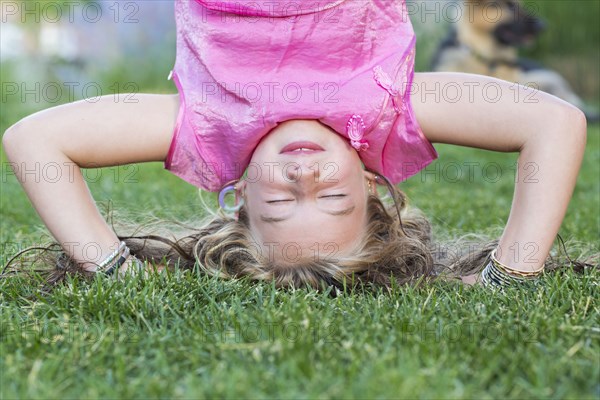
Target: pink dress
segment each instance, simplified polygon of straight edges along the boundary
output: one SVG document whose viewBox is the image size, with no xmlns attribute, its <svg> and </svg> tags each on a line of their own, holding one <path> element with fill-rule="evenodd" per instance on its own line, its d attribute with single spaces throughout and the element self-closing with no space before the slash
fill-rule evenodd
<svg viewBox="0 0 600 400">
<path fill-rule="evenodd" d="M 346 138 L 356 148 L 365 166 L 386 176 L 395 184 L 415 174 L 438 157 L 436 150 L 424 135 L 417 122 L 410 101 L 410 89 L 414 73 L 415 37 L 404 0 L 360 0 L 296 1 L 283 0 L 243 1 L 174 0 L 177 29 L 177 56 L 171 76 L 177 86 L 181 101 L 176 127 L 164 167 L 190 183 L 206 190 L 217 191 L 226 183 L 242 176 L 259 141 L 281 122 L 292 119 L 316 119 Z"/>
</svg>

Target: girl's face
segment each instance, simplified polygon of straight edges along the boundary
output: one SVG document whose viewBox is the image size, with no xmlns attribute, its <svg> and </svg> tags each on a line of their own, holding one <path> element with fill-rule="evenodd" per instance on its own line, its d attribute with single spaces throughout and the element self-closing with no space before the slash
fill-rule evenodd
<svg viewBox="0 0 600 400">
<path fill-rule="evenodd" d="M 244 197 L 252 234 L 264 256 L 268 256 L 270 260 L 285 264 L 293 264 L 301 260 L 335 258 L 349 253 L 358 245 L 364 234 L 367 222 L 366 206 L 369 193 L 369 180 L 374 181 L 374 174 L 364 170 L 357 152 L 344 138 L 328 127 L 315 120 L 290 120 L 280 124 L 261 141 L 253 154 L 246 178 L 240 185 Z M 295 148 L 313 149 L 292 151 Z"/>
</svg>

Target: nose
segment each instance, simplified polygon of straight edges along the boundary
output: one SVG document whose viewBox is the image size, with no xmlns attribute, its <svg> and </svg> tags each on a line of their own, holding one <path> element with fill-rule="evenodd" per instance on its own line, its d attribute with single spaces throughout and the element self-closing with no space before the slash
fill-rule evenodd
<svg viewBox="0 0 600 400">
<path fill-rule="evenodd" d="M 317 163 L 311 166 L 303 164 L 292 163 L 294 164 L 287 165 L 284 171 L 284 175 L 287 181 L 293 183 L 299 184 L 304 186 L 313 183 L 318 183 L 320 175 L 320 171 L 319 166 Z"/>
</svg>

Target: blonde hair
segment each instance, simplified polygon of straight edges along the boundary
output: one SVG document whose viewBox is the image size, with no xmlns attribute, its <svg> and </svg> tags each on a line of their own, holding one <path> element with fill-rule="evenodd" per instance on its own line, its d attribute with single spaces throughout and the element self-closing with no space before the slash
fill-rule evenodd
<svg viewBox="0 0 600 400">
<path fill-rule="evenodd" d="M 162 235 L 119 236 L 138 258 L 154 262 L 163 262 L 171 268 L 192 269 L 198 266 L 204 273 L 225 278 L 248 277 L 255 280 L 273 281 L 277 287 L 350 288 L 367 285 L 373 287 L 391 288 L 393 284 L 419 284 L 442 277 L 446 279 L 458 279 L 462 276 L 479 272 L 484 267 L 491 250 L 497 247 L 499 239 L 486 240 L 482 235 L 466 235 L 476 240 L 465 241 L 461 238 L 450 241 L 450 248 L 433 241 L 431 224 L 421 211 L 413 207 L 408 208 L 406 195 L 384 178 L 380 176 L 390 193 L 391 202 L 386 206 L 378 196 L 370 195 L 367 201 L 368 220 L 365 235 L 355 251 L 349 256 L 300 261 L 291 266 L 287 263 L 279 263 L 260 254 L 251 236 L 247 209 L 241 208 L 238 219 L 221 214 L 214 214 L 198 228 L 176 223 L 185 228 L 179 238 L 169 239 Z M 41 255 L 36 257 L 36 263 L 41 256 L 44 263 L 55 266 L 50 270 L 44 269 L 35 271 L 46 273 L 47 283 L 53 285 L 61 281 L 69 273 L 78 273 L 91 278 L 95 273 L 84 272 L 77 263 L 63 252 L 57 242 L 45 247 Z M 574 268 L 597 267 L 598 252 L 591 258 L 595 265 L 568 259 Z M 546 265 L 549 270 L 562 266 L 562 260 L 549 254 Z M 30 249 L 25 249 L 7 263 L 7 268 L 15 258 Z"/>
</svg>

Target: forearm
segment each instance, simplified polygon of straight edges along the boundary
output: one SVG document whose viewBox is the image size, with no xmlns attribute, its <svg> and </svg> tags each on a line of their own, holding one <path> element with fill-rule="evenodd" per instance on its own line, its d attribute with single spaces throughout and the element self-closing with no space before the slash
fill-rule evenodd
<svg viewBox="0 0 600 400">
<path fill-rule="evenodd" d="M 100 262 L 116 248 L 118 240 L 116 235 L 100 215 L 80 171 L 80 167 L 105 167 L 132 163 L 164 160 L 168 151 L 179 107 L 179 95 L 135 95 L 134 102 L 124 101 L 132 96 L 126 94 L 116 99 L 112 96 L 104 96 L 97 102 L 81 101 L 45 110 L 28 117 L 8 129 L 3 138 L 3 147 L 15 169 L 15 173 L 33 205 L 53 236 L 60 243 L 67 254 L 79 262 L 86 262 L 84 268 L 95 269 L 94 265 L 87 261 Z M 26 172 L 52 165 L 52 172 L 57 167 L 60 179 L 37 176 Z"/>
<path fill-rule="evenodd" d="M 118 239 L 99 213 L 81 173 L 80 167 L 50 143 L 40 143 L 38 137 L 34 144 L 28 137 L 5 143 L 5 148 L 15 175 L 23 187 L 32 204 L 50 232 L 68 254 L 76 261 L 82 263 L 84 268 L 94 270 L 94 263 L 98 263 L 118 247 Z M 52 178 L 39 174 L 35 171 L 49 170 L 45 166 L 52 166 Z M 18 135 L 19 131 L 12 134 Z"/>
<path fill-rule="evenodd" d="M 563 219 L 572 194 L 585 149 L 587 130 L 585 118 L 580 110 L 561 100 L 544 92 L 533 92 L 523 86 L 483 76 L 457 73 L 415 73 L 416 94 L 411 97 L 416 116 L 430 142 L 446 143 L 504 152 L 519 152 L 518 174 L 512 208 L 497 251 L 499 261 L 511 268 L 525 271 L 538 270 L 547 256 Z M 422 95 L 451 85 L 466 89 L 458 101 L 446 101 L 445 96 L 437 96 L 438 101 L 431 101 L 431 96 Z M 484 87 L 495 87 L 500 95 L 492 102 L 485 94 Z M 468 95 L 466 88 L 479 88 Z"/>
<path fill-rule="evenodd" d="M 520 151 L 513 202 L 508 221 L 500 241 L 497 253 L 498 260 L 504 264 L 515 269 L 526 271 L 538 270 L 544 262 L 551 248 L 563 220 L 576 183 L 577 176 L 583 159 L 586 141 L 586 125 L 584 120 L 567 115 L 561 123 L 556 124 L 556 115 L 544 121 L 539 121 L 539 133 L 529 138 Z"/>
</svg>

